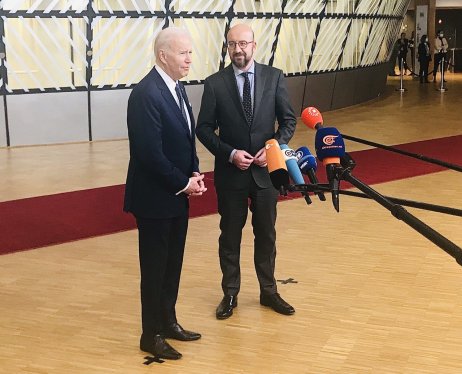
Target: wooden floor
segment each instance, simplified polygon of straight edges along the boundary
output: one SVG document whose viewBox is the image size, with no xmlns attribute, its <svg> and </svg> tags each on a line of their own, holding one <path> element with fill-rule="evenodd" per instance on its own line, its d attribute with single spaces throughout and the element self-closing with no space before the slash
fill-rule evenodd
<svg viewBox="0 0 462 374">
<path fill-rule="evenodd" d="M 293 278 L 297 283 L 279 284 L 279 291 L 296 309 L 296 314 L 288 317 L 277 314 L 258 304 L 258 286 L 253 265 L 251 228 L 246 225 L 242 248 L 242 287 L 235 316 L 220 322 L 214 318 L 215 307 L 221 298 L 220 277 L 217 249 L 218 216 L 191 219 L 177 311 L 180 323 L 186 328 L 201 332 L 204 338 L 196 342 L 171 342 L 183 355 L 182 360 L 144 365 L 145 354 L 138 349 L 140 321 L 137 234 L 135 230 L 7 255 L 0 257 L 0 373 L 125 373 L 343 373 L 399 373 L 462 374 L 462 268 L 447 254 L 374 202 L 341 195 L 341 213 L 336 213 L 329 201 L 322 203 L 316 200 L 308 207 L 302 199 L 280 203 L 278 211 L 278 236 L 277 279 Z M 447 93 L 436 91 L 433 84 L 422 85 L 406 77 L 407 93 L 394 92 L 399 83 L 394 77 L 383 97 L 365 104 L 324 114 L 325 123 L 338 127 L 342 132 L 388 145 L 462 134 L 462 75 L 449 74 Z M 127 165 L 127 140 L 38 147 L 0 149 L 0 201 L 123 183 Z M 462 208 L 462 176 L 453 170 L 373 186 L 384 194 Z M 462 242 L 461 218 L 408 208 L 411 212 L 460 246 Z M 292 146 L 313 145 L 315 133 L 299 125 Z M 212 157 L 200 146 L 201 170 L 212 170 Z M 362 145 L 347 142 L 347 150 L 365 149 Z"/>
</svg>

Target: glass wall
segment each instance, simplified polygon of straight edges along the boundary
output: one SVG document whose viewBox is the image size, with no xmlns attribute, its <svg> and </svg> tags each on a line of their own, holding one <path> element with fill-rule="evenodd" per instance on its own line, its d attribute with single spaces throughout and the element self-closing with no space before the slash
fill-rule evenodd
<svg viewBox="0 0 462 374">
<path fill-rule="evenodd" d="M 189 29 L 194 42 L 194 58 L 189 82 L 198 83 L 230 62 L 224 49 L 225 34 L 229 27 L 239 22 L 249 23 L 254 30 L 257 44 L 256 61 L 280 67 L 286 74 L 299 74 L 341 70 L 377 64 L 387 60 L 400 23 L 409 1 L 405 0 L 263 0 L 257 1 L 237 0 L 15 0 L 5 0 L 1 3 L 5 54 L 3 58 L 6 76 L 3 82 L 7 93 L 38 91 L 50 91 L 131 87 L 146 74 L 155 62 L 153 55 L 153 40 L 161 29 L 172 24 Z"/>
<path fill-rule="evenodd" d="M 257 46 L 255 60 L 280 68 L 287 75 L 304 75 L 346 70 L 378 65 L 388 60 L 401 23 L 410 0 L 2 0 L 0 4 L 0 90 L 4 96 L 54 92 L 91 92 L 103 90 L 132 88 L 154 65 L 153 42 L 160 30 L 173 24 L 188 29 L 193 39 L 193 62 L 186 84 L 200 84 L 207 77 L 230 63 L 225 46 L 226 32 L 237 23 L 246 23 L 252 26 Z"/>
</svg>

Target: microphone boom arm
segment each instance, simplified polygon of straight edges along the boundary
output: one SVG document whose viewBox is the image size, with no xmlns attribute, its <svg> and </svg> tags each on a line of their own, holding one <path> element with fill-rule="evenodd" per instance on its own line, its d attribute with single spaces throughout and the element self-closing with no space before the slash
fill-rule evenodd
<svg viewBox="0 0 462 374">
<path fill-rule="evenodd" d="M 384 195 L 383 196 L 391 202 L 402 205 L 424 210 L 436 212 L 450 215 L 462 217 L 462 209 L 459 209 L 445 206 L 410 200 L 403 199 Z M 330 188 L 328 184 L 319 183 L 317 184 L 291 185 L 287 187 L 287 191 L 292 192 L 298 192 L 305 191 L 314 193 L 318 193 L 319 191 L 326 192 L 331 192 Z M 363 198 L 368 199 L 373 199 L 364 193 L 354 191 L 344 190 L 339 190 L 339 194 Z"/>
<path fill-rule="evenodd" d="M 404 222 L 443 250 L 455 259 L 459 265 L 462 265 L 462 249 L 454 243 L 410 213 L 402 206 L 394 202 L 400 201 L 405 205 L 413 206 L 417 208 L 461 216 L 462 212 L 461 210 L 424 203 L 399 199 L 394 198 L 382 195 L 378 192 L 355 177 L 351 174 L 350 170 L 345 169 L 341 175 L 343 179 L 347 181 L 364 193 L 363 194 L 351 191 L 338 191 L 339 193 L 354 196 L 372 199 L 377 202 L 391 212 L 394 217 Z M 287 191 L 294 192 L 298 192 L 302 191 L 315 193 L 322 191 L 331 191 L 329 184 L 305 184 L 303 185 L 293 185 L 287 186 Z"/>
<path fill-rule="evenodd" d="M 410 213 L 403 207 L 399 204 L 395 204 L 376 191 L 353 176 L 351 174 L 347 169 L 342 175 L 344 179 L 353 185 L 391 212 L 392 215 L 396 218 L 403 221 L 415 230 L 442 249 L 456 260 L 459 265 L 462 265 L 462 249 L 454 243 L 416 217 Z"/>
<path fill-rule="evenodd" d="M 422 161 L 434 164 L 450 169 L 460 172 L 462 172 L 462 166 L 457 165 L 449 163 L 422 155 L 398 149 L 399 148 L 389 146 L 374 142 L 368 140 L 355 137 L 344 134 L 342 134 L 342 138 L 349 140 L 359 143 L 368 145 L 383 149 L 389 151 L 404 155 L 418 159 Z"/>
<path fill-rule="evenodd" d="M 422 202 L 415 201 L 397 198 L 383 195 L 385 198 L 394 203 L 415 208 L 420 209 L 457 216 L 462 217 L 462 210 L 460 209 L 454 208 Z M 338 192 L 341 194 L 369 199 L 371 199 L 371 197 L 363 193 L 353 191 L 343 190 Z"/>
</svg>

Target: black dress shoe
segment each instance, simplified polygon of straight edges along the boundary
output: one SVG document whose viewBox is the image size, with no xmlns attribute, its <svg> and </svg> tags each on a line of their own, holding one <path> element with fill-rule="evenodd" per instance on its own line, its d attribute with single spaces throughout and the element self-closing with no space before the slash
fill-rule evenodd
<svg viewBox="0 0 462 374">
<path fill-rule="evenodd" d="M 166 338 L 177 339 L 175 340 L 186 341 L 192 341 L 197 340 L 201 338 L 201 334 L 183 329 L 178 323 L 173 323 L 165 328 L 162 335 Z"/>
<path fill-rule="evenodd" d="M 226 319 L 230 317 L 233 313 L 233 309 L 238 306 L 237 305 L 237 296 L 229 296 L 225 295 L 222 300 L 218 306 L 216 310 L 216 318 L 221 320 L 222 319 Z"/>
<path fill-rule="evenodd" d="M 156 357 L 161 358 L 175 360 L 179 359 L 183 356 L 165 341 L 164 337 L 157 333 L 152 340 L 145 339 L 142 337 L 140 341 L 140 348 L 142 351 L 150 353 Z"/>
<path fill-rule="evenodd" d="M 278 292 L 274 294 L 268 295 L 261 294 L 260 297 L 260 304 L 266 306 L 270 307 L 275 311 L 281 314 L 287 315 L 291 315 L 295 313 L 295 309 L 290 305 L 282 299 Z"/>
</svg>

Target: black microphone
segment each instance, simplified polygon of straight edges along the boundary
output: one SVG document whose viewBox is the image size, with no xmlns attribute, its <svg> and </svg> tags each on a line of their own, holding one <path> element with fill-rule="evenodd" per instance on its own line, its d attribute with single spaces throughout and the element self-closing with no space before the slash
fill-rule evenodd
<svg viewBox="0 0 462 374">
<path fill-rule="evenodd" d="M 327 176 L 330 186 L 334 208 L 339 212 L 339 189 L 341 174 L 343 170 L 340 159 L 345 156 L 345 147 L 343 139 L 338 129 L 331 127 L 325 127 L 317 129 L 315 140 L 315 146 L 317 157 L 326 167 Z"/>
<path fill-rule="evenodd" d="M 318 184 L 319 182 L 317 178 L 315 173 L 317 169 L 317 163 L 315 158 L 306 146 L 304 146 L 297 149 L 296 153 L 297 161 L 298 166 L 303 174 L 307 175 L 309 179 L 312 184 Z M 327 201 L 323 192 L 316 192 L 316 194 L 321 201 Z"/>
</svg>

